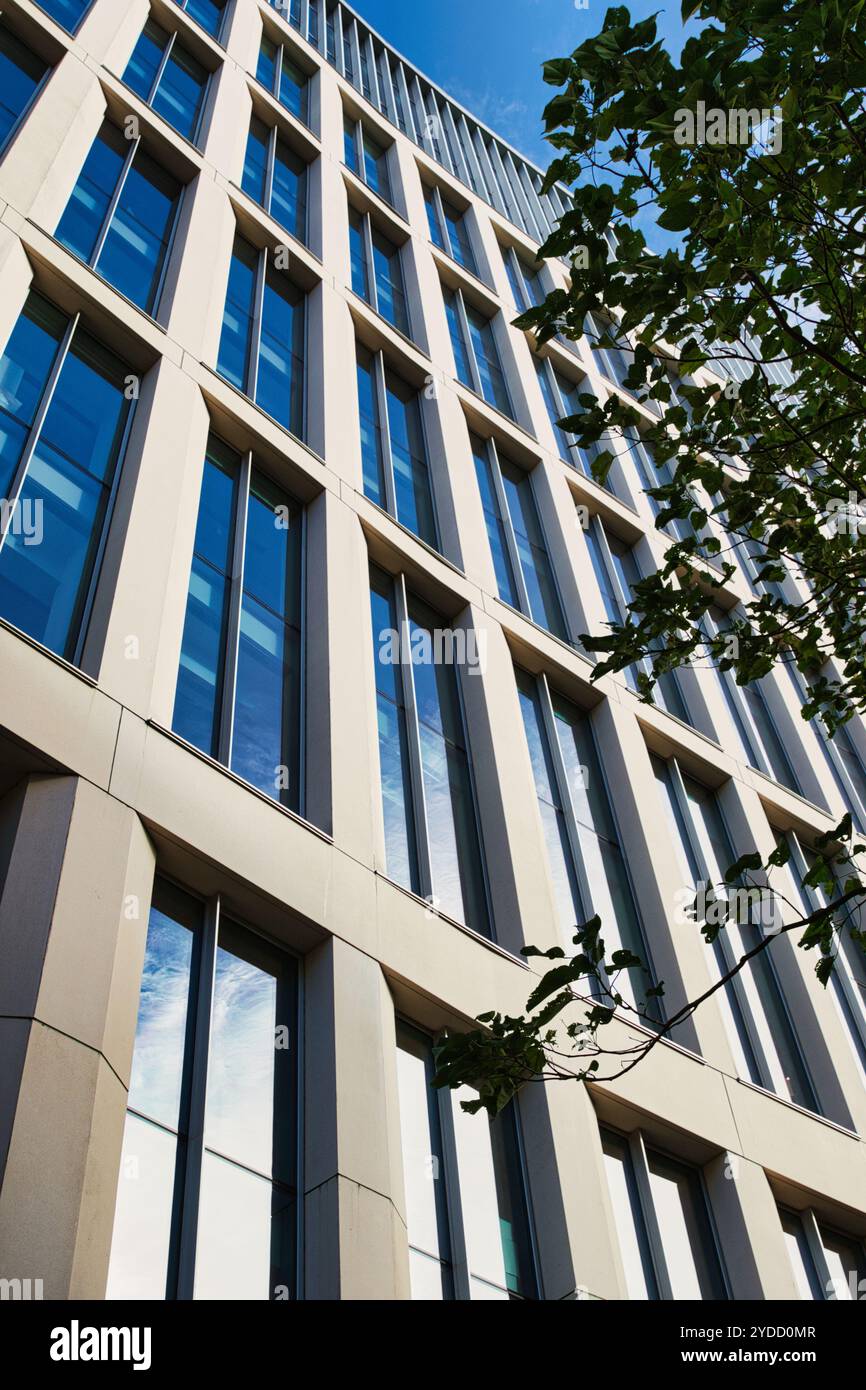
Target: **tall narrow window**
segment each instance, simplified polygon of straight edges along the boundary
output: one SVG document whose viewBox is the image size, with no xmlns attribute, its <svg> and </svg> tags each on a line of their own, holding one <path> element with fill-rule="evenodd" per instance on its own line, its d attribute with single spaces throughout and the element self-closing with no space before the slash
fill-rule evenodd
<svg viewBox="0 0 866 1390">
<path fill-rule="evenodd" d="M 746 964 L 718 995 L 734 1059 L 740 1076 L 816 1113 L 821 1113 L 816 1091 L 786 1003 L 772 955 L 767 950 Z M 680 770 L 675 758 L 666 762 L 653 756 L 654 770 L 683 875 L 683 885 L 712 900 L 720 894 L 727 870 L 737 859 L 715 794 Z M 712 975 L 721 980 L 762 939 L 758 908 L 749 912 L 732 910 L 723 929 L 705 955 Z"/>
<path fill-rule="evenodd" d="M 387 875 L 440 907 L 448 915 L 488 937 L 491 933 L 479 828 L 456 663 L 460 649 L 456 634 L 436 615 L 407 591 L 403 578 L 392 579 L 375 568 L 371 570 L 372 631 L 376 670 L 382 791 Z"/>
<path fill-rule="evenodd" d="M 460 1109 L 460 1101 L 474 1098 L 472 1091 L 436 1091 L 431 1084 L 433 1069 L 431 1038 L 402 1022 L 398 1026 L 398 1081 L 412 1297 L 416 1300 L 482 1300 L 535 1299 L 539 1298 L 517 1105 L 514 1100 L 491 1122 L 483 1112 L 470 1116 Z"/>
<path fill-rule="evenodd" d="M 549 358 L 535 358 L 535 366 L 544 402 L 562 460 L 589 478 L 593 479 L 592 464 L 597 456 L 610 447 L 602 441 L 586 448 L 578 444 L 575 436 L 561 425 L 560 421 L 582 414 L 584 410 L 577 397 L 589 389 L 587 383 L 576 383 L 555 368 Z M 608 491 L 616 492 L 610 481 L 610 473 L 604 485 Z"/>
<path fill-rule="evenodd" d="M 616 949 L 629 949 L 649 967 L 650 959 L 588 716 L 550 688 L 545 676 L 533 677 L 518 667 L 515 676 L 531 762 L 559 923 L 565 946 L 571 946 L 576 926 L 599 914 L 608 958 Z M 647 988 L 652 983 L 648 975 L 636 969 L 610 983 L 630 1003 L 642 1002 Z"/>
<path fill-rule="evenodd" d="M 146 313 L 152 313 L 156 306 L 181 197 L 181 185 L 157 163 L 143 146 L 141 139 L 127 140 L 119 128 L 105 121 L 89 153 L 57 229 L 56 237 Z"/>
<path fill-rule="evenodd" d="M 866 1076 L 866 952 L 852 937 L 848 927 L 861 932 L 866 924 L 866 916 L 861 905 L 852 902 L 847 908 L 848 916 L 846 928 L 838 932 L 834 968 L 830 981 L 830 988 L 855 1056 L 862 1071 Z M 791 853 L 789 868 L 794 894 L 805 917 L 827 906 L 835 894 L 829 894 L 825 888 L 804 885 L 803 881 L 816 862 L 815 852 L 802 843 L 793 831 L 789 831 L 786 837 Z M 836 892 L 842 893 L 842 884 L 837 879 Z M 842 871 L 846 879 L 854 871 Z"/>
<path fill-rule="evenodd" d="M 530 267 L 513 247 L 505 247 L 502 252 L 504 262 L 516 308 L 522 313 L 543 303 L 546 297 L 540 278 L 540 267 Z"/>
<path fill-rule="evenodd" d="M 708 1201 L 700 1171 L 647 1146 L 640 1131 L 627 1138 L 606 1128 L 601 1131 L 605 1168 L 629 1298 L 635 1300 L 727 1300 L 729 1296 Z"/>
<path fill-rule="evenodd" d="M 309 125 L 309 86 L 307 76 L 292 58 L 286 48 L 263 35 L 260 48 L 256 74 L 258 81 L 272 93 L 282 105 L 305 125 Z"/>
<path fill-rule="evenodd" d="M 123 75 L 124 82 L 159 115 L 185 138 L 193 142 L 197 137 L 209 79 L 208 72 L 186 49 L 175 33 L 170 34 L 153 20 L 148 19 Z"/>
<path fill-rule="evenodd" d="M 226 6 L 227 0 L 174 0 L 188 15 L 192 19 L 213 38 L 219 38 Z"/>
<path fill-rule="evenodd" d="M 219 898 L 203 904 L 166 881 L 157 878 L 149 922 L 107 1289 L 107 1299 L 287 1300 L 295 1295 L 297 1254 L 297 970 L 293 958 L 229 918 Z"/>
<path fill-rule="evenodd" d="M 48 65 L 28 48 L 4 25 L 0 22 L 0 155 L 4 151 L 30 108 L 50 69 Z"/>
<path fill-rule="evenodd" d="M 79 662 L 131 414 L 131 402 L 127 388 L 132 371 L 85 331 L 77 315 L 71 320 L 37 294 L 31 292 L 0 360 L 0 495 L 8 504 L 0 517 L 0 616 L 71 662 Z"/>
<path fill-rule="evenodd" d="M 251 456 L 240 456 L 213 437 L 206 456 L 173 718 L 174 731 L 275 800 L 297 812 L 302 808 L 301 767 L 302 713 L 302 513 L 297 503 L 277 488 L 254 466 Z"/>
<path fill-rule="evenodd" d="M 501 456 L 493 439 L 485 441 L 473 434 L 470 438 L 474 461 L 501 598 L 565 641 L 569 640 L 565 619 L 535 500 L 531 475 Z"/>
<path fill-rule="evenodd" d="M 809 721 L 823 756 L 839 789 L 846 807 L 861 833 L 866 833 L 866 763 L 857 745 L 854 725 L 842 724 L 830 736 L 821 718 L 814 718 Z M 803 704 L 809 698 L 811 682 L 802 675 L 791 660 L 785 663 L 798 700 Z"/>
<path fill-rule="evenodd" d="M 394 243 L 372 223 L 370 216 L 350 207 L 349 218 L 351 265 L 353 290 L 405 336 L 410 337 L 410 327 L 401 261 L 401 248 Z"/>
<path fill-rule="evenodd" d="M 656 517 L 660 515 L 665 505 L 662 501 L 651 495 L 650 490 L 665 486 L 672 482 L 675 474 L 675 464 L 669 459 L 660 465 L 656 455 L 652 452 L 636 430 L 626 430 L 623 440 L 626 452 L 634 464 L 641 486 Z M 673 539 L 682 541 L 691 539 L 697 535 L 689 519 L 684 517 L 670 519 L 660 530 Z M 703 556 L 710 564 L 715 563 L 714 557 Z M 693 498 L 695 508 L 698 503 Z"/>
<path fill-rule="evenodd" d="M 305 386 L 304 360 L 306 303 L 304 294 L 283 272 L 275 268 L 266 249 L 259 251 L 241 237 L 236 235 L 230 269 L 217 371 L 274 419 L 301 439 L 304 434 Z"/>
<path fill-rule="evenodd" d="M 632 618 L 628 606 L 634 599 L 641 576 L 634 550 L 618 537 L 607 531 L 600 519 L 595 516 L 584 534 L 608 619 L 612 623 L 628 623 Z M 654 700 L 659 706 L 687 723 L 692 723 L 677 672 L 669 671 L 660 674 L 653 691 Z M 652 669 L 650 658 L 643 658 L 637 667 L 627 667 L 624 674 L 629 685 L 635 690 L 639 690 L 638 673 L 649 675 Z"/>
<path fill-rule="evenodd" d="M 866 1296 L 866 1252 L 862 1241 L 838 1231 L 824 1223 L 811 1208 L 798 1212 L 779 1207 L 779 1215 L 800 1299 L 807 1300 L 860 1301 Z"/>
<path fill-rule="evenodd" d="M 295 238 L 306 245 L 307 239 L 307 165 L 303 158 L 291 148 L 275 127 L 270 127 L 254 115 L 250 126 L 242 180 L 242 188 Z"/>
<path fill-rule="evenodd" d="M 466 214 L 461 212 L 449 201 L 443 197 L 438 187 L 425 186 L 424 195 L 431 241 L 471 274 L 478 276 L 478 265 L 466 219 Z"/>
<path fill-rule="evenodd" d="M 417 392 L 387 366 L 381 353 L 371 353 L 359 343 L 357 347 L 357 375 L 365 494 L 433 548 L 439 548 L 420 401 Z"/>
<path fill-rule="evenodd" d="M 35 0 L 39 7 L 59 25 L 72 35 L 76 32 L 91 6 L 93 0 Z"/>
<path fill-rule="evenodd" d="M 446 313 L 458 377 L 461 382 L 509 417 L 514 420 L 513 409 L 500 362 L 491 321 L 473 305 L 466 303 L 462 291 L 443 287 Z"/>
<path fill-rule="evenodd" d="M 749 764 L 802 796 L 802 789 L 771 713 L 770 705 L 762 681 L 752 681 L 743 686 L 737 685 L 733 671 L 723 671 L 714 663 L 718 681 L 727 705 L 743 751 Z M 711 639 L 730 629 L 730 618 L 715 604 L 705 615 L 702 626 Z"/>
<path fill-rule="evenodd" d="M 347 115 L 344 118 L 344 162 L 370 188 L 392 206 L 394 201 L 388 165 L 388 151 L 365 127 L 362 123 Z"/>
</svg>

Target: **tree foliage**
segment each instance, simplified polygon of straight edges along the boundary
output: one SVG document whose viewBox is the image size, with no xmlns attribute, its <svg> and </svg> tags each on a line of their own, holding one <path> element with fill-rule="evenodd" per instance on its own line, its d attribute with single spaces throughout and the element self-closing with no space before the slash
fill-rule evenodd
<svg viewBox="0 0 866 1390">
<path fill-rule="evenodd" d="M 516 321 L 535 335 L 538 349 L 556 335 L 622 345 L 631 361 L 623 392 L 579 396 L 583 412 L 562 422 L 595 457 L 593 474 L 603 484 L 625 433 L 638 429 L 659 471 L 657 526 L 671 538 L 661 569 L 638 585 L 627 621 L 581 640 L 600 656 L 592 679 L 650 660 L 641 695 L 651 701 L 656 676 L 692 660 L 712 661 L 745 686 L 788 662 L 798 671 L 804 719 L 820 716 L 829 734 L 866 708 L 866 581 L 864 450 L 866 442 L 866 304 L 863 293 L 866 174 L 866 25 L 863 0 L 847 5 L 800 0 L 685 0 L 683 15 L 701 24 L 676 61 L 658 40 L 654 18 L 633 24 L 626 7 L 608 9 L 600 32 L 568 56 L 545 64 L 545 79 L 558 90 L 544 113 L 548 139 L 558 152 L 546 180 L 574 186 L 574 203 L 539 252 L 570 265 L 570 284 Z M 492 1114 L 528 1079 L 616 1075 L 635 1064 L 725 981 L 660 1022 L 664 984 L 648 979 L 640 1001 L 617 988 L 624 971 L 633 979 L 644 964 L 622 952 L 606 957 L 603 925 L 596 917 L 577 927 L 574 952 L 525 950 L 551 962 L 520 1017 L 484 1014 L 481 1029 L 449 1038 L 439 1053 L 438 1085 L 472 1084 Z M 866 948 L 856 909 L 863 897 L 849 818 L 822 842 L 809 879 L 834 901 L 789 926 L 804 949 L 817 952 L 817 975 L 828 983 L 842 931 Z M 730 883 L 748 872 L 762 879 L 787 858 L 784 846 L 765 863 L 754 855 L 730 867 Z M 745 546 L 753 564 L 751 595 L 731 608 L 731 582 Z M 666 252 L 651 251 L 640 228 L 651 216 L 679 242 Z M 724 630 L 705 622 L 709 607 L 730 608 Z M 725 922 L 701 927 L 708 943 Z M 649 407 L 651 418 L 634 409 L 629 397 Z"/>
</svg>

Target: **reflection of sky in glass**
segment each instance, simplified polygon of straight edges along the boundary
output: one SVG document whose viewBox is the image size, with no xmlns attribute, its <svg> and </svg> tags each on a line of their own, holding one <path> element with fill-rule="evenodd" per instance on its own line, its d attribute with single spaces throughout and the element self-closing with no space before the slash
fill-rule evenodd
<svg viewBox="0 0 866 1390">
<path fill-rule="evenodd" d="M 142 982 L 129 1101 L 130 1106 L 174 1128 L 178 1127 L 193 940 L 192 932 L 154 907 L 151 912 Z"/>
<path fill-rule="evenodd" d="M 270 1296 L 272 1187 L 270 1183 L 206 1152 L 204 1157 L 194 1293 L 195 1299 L 268 1300 Z"/>
<path fill-rule="evenodd" d="M 274 1096 L 276 1050 L 275 1029 L 279 1023 L 289 1024 L 290 1020 L 276 1018 L 277 979 L 220 947 L 217 956 L 213 1003 L 205 1135 L 208 1146 L 270 1176 L 273 1166 Z"/>
<path fill-rule="evenodd" d="M 170 1240 L 175 1166 L 178 1143 L 174 1136 L 129 1113 L 126 1120 L 106 1299 L 165 1299 Z"/>
</svg>

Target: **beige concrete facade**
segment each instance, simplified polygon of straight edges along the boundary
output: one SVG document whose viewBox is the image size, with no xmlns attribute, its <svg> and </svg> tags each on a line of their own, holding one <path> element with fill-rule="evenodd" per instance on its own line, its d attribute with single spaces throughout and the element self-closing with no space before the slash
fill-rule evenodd
<svg viewBox="0 0 866 1390">
<path fill-rule="evenodd" d="M 554 896 L 513 672 L 515 659 L 591 714 L 653 956 L 675 1006 L 709 985 L 705 945 L 671 921 L 679 872 L 653 779 L 650 751 L 663 753 L 718 791 L 738 852 L 770 849 L 772 832 L 794 828 L 806 841 L 832 827 L 847 810 L 835 781 L 801 724 L 790 684 L 774 682 L 774 710 L 809 801 L 744 764 L 713 673 L 688 672 L 690 702 L 722 732 L 718 742 L 637 699 L 622 678 L 591 684 L 588 660 L 499 599 L 466 423 L 535 473 L 536 499 L 572 633 L 601 627 L 605 612 L 574 508 L 579 502 L 658 561 L 666 543 L 634 478 L 628 506 L 561 461 L 525 335 L 518 331 L 501 248 L 514 245 L 532 260 L 538 244 L 403 134 L 264 0 L 229 0 L 219 44 L 169 0 L 95 0 L 74 38 L 28 0 L 7 0 L 3 19 L 54 67 L 0 163 L 0 343 L 5 343 L 32 287 L 82 321 L 139 372 L 141 386 L 79 669 L 0 622 L 0 1278 L 43 1279 L 46 1298 L 73 1299 L 104 1296 L 150 897 L 157 870 L 205 898 L 220 893 L 238 919 L 299 955 L 303 980 L 303 1297 L 405 1300 L 410 1288 L 395 1056 L 395 1014 L 434 1034 L 491 1008 L 519 1012 L 534 980 L 518 949 L 558 944 Z M 797 1296 L 775 1202 L 806 1209 L 861 1240 L 866 1234 L 866 1087 L 831 996 L 814 981 L 813 961 L 780 940 L 777 967 L 828 1117 L 818 1117 L 739 1077 L 716 1000 L 695 1015 L 691 1049 L 664 1044 L 617 1085 L 530 1087 L 519 1112 L 543 1297 L 620 1299 L 628 1296 L 599 1139 L 599 1119 L 702 1168 L 733 1298 L 787 1299 Z M 291 814 L 170 732 L 205 449 L 211 426 L 306 506 L 305 817 Z M 406 580 L 450 622 L 487 635 L 486 670 L 465 683 L 466 718 L 497 940 L 487 941 L 387 878 L 367 579 L 369 558 Z M 215 372 L 235 223 L 259 247 L 282 245 L 286 234 L 239 187 L 252 108 L 294 132 L 311 161 L 309 248 L 290 242 L 294 274 L 307 291 L 307 444 L 294 438 Z M 186 188 L 156 320 L 140 312 L 53 237 L 101 121 L 133 112 Z M 443 553 L 436 554 L 364 495 L 355 373 L 355 339 L 383 352 L 409 383 L 429 389 L 423 407 Z M 149 13 L 180 35 L 212 75 L 198 149 L 151 111 L 119 80 Z M 412 344 L 351 291 L 347 196 L 400 242 L 414 336 Z M 457 382 L 440 283 L 453 284 L 490 314 L 519 425 Z M 310 73 L 310 130 L 297 123 L 254 80 L 263 23 Z M 430 244 L 421 183 L 435 183 L 464 208 L 489 288 Z M 388 149 L 396 209 L 388 207 L 343 165 L 343 111 L 359 116 Z M 613 389 L 582 342 L 579 357 L 554 343 L 550 357 L 601 395 Z M 552 283 L 566 283 L 559 264 L 547 266 Z M 739 574 L 729 598 L 748 596 Z"/>
</svg>

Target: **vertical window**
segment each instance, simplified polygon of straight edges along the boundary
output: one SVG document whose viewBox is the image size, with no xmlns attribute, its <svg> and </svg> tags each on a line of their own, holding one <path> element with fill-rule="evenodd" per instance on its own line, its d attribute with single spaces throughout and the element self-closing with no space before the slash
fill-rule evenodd
<svg viewBox="0 0 866 1390">
<path fill-rule="evenodd" d="M 861 833 L 866 833 L 866 766 L 855 741 L 853 726 L 842 725 L 830 736 L 821 718 L 814 718 L 809 721 L 824 758 L 839 789 L 846 807 Z M 786 666 L 798 700 L 804 704 L 809 695 L 809 682 L 790 661 Z"/>
<path fill-rule="evenodd" d="M 591 341 L 593 357 L 606 377 L 621 388 L 627 390 L 625 379 L 634 361 L 634 352 L 627 339 L 612 322 L 606 322 L 596 315 L 588 314 L 585 325 L 585 332 Z M 658 411 L 657 403 L 653 401 L 644 402 L 651 410 Z"/>
<path fill-rule="evenodd" d="M 551 689 L 544 674 L 536 678 L 517 667 L 516 678 L 560 928 L 565 946 L 571 946 L 576 925 L 600 915 L 608 959 L 614 950 L 629 949 L 649 966 L 650 959 L 588 716 Z M 636 969 L 610 983 L 630 1004 L 642 999 L 650 979 Z"/>
<path fill-rule="evenodd" d="M 832 994 L 855 1056 L 862 1071 L 866 1074 L 866 951 L 852 938 L 849 929 L 838 932 L 834 969 L 830 978 Z M 791 853 L 789 867 L 794 893 L 805 917 L 828 905 L 832 898 L 823 887 L 804 886 L 803 880 L 816 862 L 815 852 L 803 845 L 792 830 L 786 836 Z M 862 931 L 864 924 L 862 906 L 852 902 L 848 908 L 848 927 Z M 842 874 L 846 879 L 854 870 L 845 869 Z M 842 884 L 837 882 L 838 891 L 842 892 Z"/>
<path fill-rule="evenodd" d="M 307 166 L 302 157 L 293 150 L 274 127 L 269 127 L 254 115 L 250 126 L 242 180 L 242 188 L 296 239 L 305 244 L 307 240 Z"/>
<path fill-rule="evenodd" d="M 299 813 L 302 808 L 301 742 L 302 738 L 302 511 L 296 502 L 270 482 L 255 466 L 250 455 L 240 456 L 213 437 L 206 454 L 172 727 L 181 736 L 281 804 Z"/>
<path fill-rule="evenodd" d="M 230 269 L 217 367 L 220 373 L 274 419 L 301 439 L 304 434 L 305 384 L 304 358 L 306 301 L 303 292 L 271 263 L 267 249 L 258 250 L 240 236 L 236 236 Z"/>
<path fill-rule="evenodd" d="M 630 1300 L 727 1300 L 729 1296 L 701 1171 L 648 1147 L 639 1131 L 627 1138 L 604 1128 L 601 1132 L 605 1169 Z"/>
<path fill-rule="evenodd" d="M 305 125 L 309 125 L 309 86 L 307 76 L 294 61 L 286 48 L 263 35 L 260 48 L 256 74 L 258 81 L 289 111 Z"/>
<path fill-rule="evenodd" d="M 28 48 L 4 25 L 0 24 L 0 155 L 5 150 L 50 70 L 48 65 Z"/>
<path fill-rule="evenodd" d="M 126 390 L 130 370 L 84 330 L 77 315 L 71 320 L 37 294 L 31 293 L 0 359 L 0 417 L 3 421 L 0 448 L 0 495 L 8 504 L 0 519 L 0 616 L 71 662 L 79 662 L 131 414 L 131 403 Z"/>
<path fill-rule="evenodd" d="M 466 737 L 455 653 L 460 654 L 456 642 L 444 643 L 456 637 L 435 614 L 408 592 L 403 578 L 392 579 L 375 568 L 371 570 L 372 631 L 376 672 L 382 794 L 386 841 L 386 871 L 391 878 L 440 907 L 444 913 L 489 938 L 491 930 L 472 773 Z"/>
<path fill-rule="evenodd" d="M 175 33 L 170 34 L 154 21 L 149 18 L 137 43 L 123 76 L 124 82 L 144 101 L 182 136 L 194 142 L 198 133 L 209 77 L 208 72 L 186 49 Z"/>
<path fill-rule="evenodd" d="M 737 685 L 733 671 L 723 671 L 714 663 L 717 678 L 738 735 L 739 741 L 749 763 L 782 785 L 802 795 L 802 789 L 776 727 L 762 681 L 752 681 L 744 686 Z M 723 610 L 715 605 L 706 613 L 702 624 L 709 637 L 715 637 L 730 629 L 730 620 Z"/>
<path fill-rule="evenodd" d="M 474 1098 L 472 1091 L 436 1091 L 431 1084 L 433 1068 L 431 1039 L 408 1025 L 398 1023 L 398 1081 L 412 1297 L 416 1300 L 482 1300 L 535 1299 L 539 1297 L 517 1108 L 515 1100 L 491 1122 L 483 1112 L 471 1116 L 460 1110 L 460 1101 Z"/>
<path fill-rule="evenodd" d="M 796 1212 L 780 1207 L 779 1214 L 800 1300 L 860 1301 L 866 1294 L 866 1254 L 862 1241 L 833 1229 L 820 1220 L 812 1209 Z"/>
<path fill-rule="evenodd" d="M 56 232 L 56 237 L 142 310 L 151 314 L 156 306 L 181 197 L 181 185 L 156 162 L 142 145 L 141 139 L 127 140 L 119 128 L 105 121 L 89 153 Z"/>
<path fill-rule="evenodd" d="M 485 441 L 473 434 L 470 438 L 476 472 L 501 598 L 565 641 L 569 640 L 565 619 L 535 500 L 531 475 L 500 456 L 493 439 Z"/>
<path fill-rule="evenodd" d="M 650 490 L 668 485 L 673 481 L 675 469 L 671 459 L 660 465 L 655 454 L 651 452 L 637 430 L 628 430 L 623 432 L 625 447 L 633 462 L 642 488 L 647 496 L 650 507 L 657 518 L 666 506 L 662 501 L 650 494 Z M 674 539 L 682 541 L 691 539 L 697 535 L 688 518 L 678 517 L 672 519 L 661 528 L 662 532 Z M 715 561 L 705 556 L 711 564 Z M 695 499 L 694 506 L 699 506 Z"/>
<path fill-rule="evenodd" d="M 597 515 L 584 534 L 608 619 L 611 623 L 626 624 L 632 619 L 628 606 L 634 599 L 641 575 L 633 548 L 607 530 Z M 676 670 L 660 674 L 653 691 L 654 702 L 662 709 L 688 723 L 692 723 Z M 636 667 L 626 667 L 625 677 L 632 689 L 639 690 L 638 673 L 649 675 L 652 669 L 650 658 L 644 658 Z"/>
<path fill-rule="evenodd" d="M 438 187 L 425 186 L 424 195 L 431 241 L 464 268 L 477 277 L 478 266 L 465 216 L 450 202 L 443 197 Z"/>
<path fill-rule="evenodd" d="M 543 303 L 547 297 L 541 283 L 540 268 L 530 268 L 513 247 L 505 247 L 502 252 L 504 262 L 516 308 L 522 313 Z"/>
<path fill-rule="evenodd" d="M 223 17 L 225 10 L 226 0 L 174 0 L 180 7 L 213 38 L 219 38 Z"/>
<path fill-rule="evenodd" d="M 822 1113 L 815 1088 L 784 997 L 770 949 L 748 962 L 717 996 L 739 1075 L 815 1113 Z M 683 875 L 683 885 L 710 899 L 719 895 L 726 871 L 737 859 L 715 794 L 681 771 L 675 759 L 666 762 L 653 756 L 654 769 Z M 760 911 L 757 906 L 752 912 L 733 911 L 705 955 L 711 972 L 718 980 L 761 941 Z"/>
<path fill-rule="evenodd" d="M 387 366 L 381 353 L 371 353 L 359 343 L 357 349 L 357 375 L 365 494 L 433 548 L 439 547 L 419 394 Z"/>
<path fill-rule="evenodd" d="M 349 216 L 352 289 L 390 323 L 406 336 L 410 337 L 410 327 L 401 262 L 401 249 L 373 225 L 369 214 L 362 214 L 350 206 Z"/>
<path fill-rule="evenodd" d="M 92 3 L 92 0 L 35 0 L 39 7 L 59 25 L 72 35 L 76 32 Z"/>
<path fill-rule="evenodd" d="M 297 1132 L 297 972 L 293 958 L 229 918 L 219 898 L 204 904 L 157 878 L 149 922 L 107 1289 L 107 1299 L 168 1299 L 285 1300 L 295 1296 L 297 1252 L 296 1140 Z"/>
<path fill-rule="evenodd" d="M 514 414 L 499 358 L 491 322 L 474 306 L 465 301 L 462 291 L 443 287 L 446 313 L 458 379 L 467 386 L 513 420 Z"/>
<path fill-rule="evenodd" d="M 394 200 L 388 167 L 388 152 L 383 145 L 368 132 L 362 123 L 347 115 L 344 118 L 344 161 L 348 168 L 370 188 L 392 206 Z"/>
<path fill-rule="evenodd" d="M 561 425 L 560 421 L 582 414 L 583 410 L 578 398 L 581 393 L 588 388 L 586 383 L 577 383 L 566 377 L 554 367 L 549 358 L 542 359 L 537 357 L 534 362 L 544 402 L 554 433 L 562 460 L 589 478 L 593 478 L 592 465 L 597 455 L 609 448 L 602 440 L 586 449 L 578 444 L 576 437 Z M 617 492 L 610 484 L 610 473 L 607 480 L 603 485 L 608 491 Z"/>
</svg>

